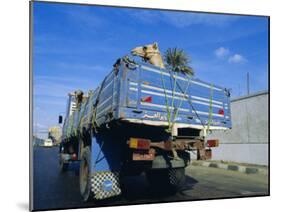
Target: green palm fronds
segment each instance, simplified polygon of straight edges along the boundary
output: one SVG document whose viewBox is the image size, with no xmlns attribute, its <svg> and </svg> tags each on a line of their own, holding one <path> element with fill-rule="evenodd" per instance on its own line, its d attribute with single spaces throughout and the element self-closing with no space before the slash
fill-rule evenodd
<svg viewBox="0 0 281 212">
<path fill-rule="evenodd" d="M 185 53 L 184 50 L 176 48 L 168 48 L 165 53 L 164 55 L 164 59 L 166 63 L 166 66 L 174 71 L 179 72 L 183 72 L 193 76 L 194 75 L 194 71 L 193 70 L 189 65 L 191 61 L 191 60 L 190 56 Z"/>
</svg>

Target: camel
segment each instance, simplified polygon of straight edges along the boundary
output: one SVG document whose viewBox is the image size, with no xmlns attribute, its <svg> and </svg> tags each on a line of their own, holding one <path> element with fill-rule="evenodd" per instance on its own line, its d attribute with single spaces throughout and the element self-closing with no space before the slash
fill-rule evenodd
<svg viewBox="0 0 281 212">
<path fill-rule="evenodd" d="M 161 54 L 159 50 L 158 45 L 155 41 L 153 44 L 144 45 L 144 46 L 137 47 L 131 50 L 131 54 L 135 56 L 139 56 L 145 60 L 143 61 L 149 61 L 149 63 L 156 66 L 161 68 L 165 68 Z"/>
</svg>

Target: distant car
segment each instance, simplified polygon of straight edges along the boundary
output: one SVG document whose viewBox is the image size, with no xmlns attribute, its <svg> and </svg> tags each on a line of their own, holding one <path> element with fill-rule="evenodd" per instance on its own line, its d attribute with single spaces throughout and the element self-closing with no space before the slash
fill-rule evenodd
<svg viewBox="0 0 281 212">
<path fill-rule="evenodd" d="M 50 138 L 44 140 L 44 147 L 52 147 L 53 146 L 53 142 L 52 139 L 48 139 Z"/>
</svg>

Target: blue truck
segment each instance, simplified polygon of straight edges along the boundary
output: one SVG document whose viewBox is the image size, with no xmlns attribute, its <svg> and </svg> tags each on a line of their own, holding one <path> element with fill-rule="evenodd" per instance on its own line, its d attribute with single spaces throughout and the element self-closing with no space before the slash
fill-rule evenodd
<svg viewBox="0 0 281 212">
<path fill-rule="evenodd" d="M 84 201 L 99 200 L 122 194 L 122 179 L 126 176 L 145 174 L 151 186 L 159 186 L 176 191 L 185 181 L 185 167 L 189 165 L 191 158 L 190 153 L 194 152 L 197 159 L 204 160 L 211 158 L 211 147 L 218 147 L 218 139 L 206 140 L 206 135 L 213 130 L 226 130 L 231 128 L 230 95 L 229 90 L 200 80 L 181 72 L 175 72 L 168 69 L 159 68 L 137 58 L 126 56 L 117 60 L 112 70 L 104 79 L 98 88 L 85 94 L 80 89 L 68 94 L 67 109 L 65 117 L 59 116 L 59 122 L 63 123 L 62 138 L 59 150 L 59 160 L 61 172 L 67 171 L 70 163 L 79 163 L 79 176 L 80 192 Z"/>
</svg>

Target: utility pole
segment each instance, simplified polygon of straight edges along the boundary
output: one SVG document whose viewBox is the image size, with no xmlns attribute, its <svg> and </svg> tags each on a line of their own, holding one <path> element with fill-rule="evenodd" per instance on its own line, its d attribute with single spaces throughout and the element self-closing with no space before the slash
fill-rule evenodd
<svg viewBox="0 0 281 212">
<path fill-rule="evenodd" d="M 249 72 L 247 72 L 247 95 L 251 94 L 250 93 L 250 89 L 249 80 Z"/>
</svg>

